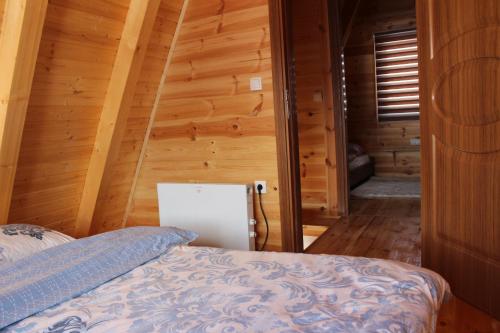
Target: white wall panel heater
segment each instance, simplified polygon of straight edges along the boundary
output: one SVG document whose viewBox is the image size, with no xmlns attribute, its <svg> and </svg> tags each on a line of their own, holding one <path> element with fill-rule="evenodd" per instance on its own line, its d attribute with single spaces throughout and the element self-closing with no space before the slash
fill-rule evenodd
<svg viewBox="0 0 500 333">
<path fill-rule="evenodd" d="M 160 221 L 160 226 L 173 226 L 197 232 L 200 237 L 191 245 L 255 251 L 255 222 L 253 212 L 253 187 L 249 185 L 203 184 L 189 184 L 161 183 L 157 185 L 159 205 Z"/>
</svg>

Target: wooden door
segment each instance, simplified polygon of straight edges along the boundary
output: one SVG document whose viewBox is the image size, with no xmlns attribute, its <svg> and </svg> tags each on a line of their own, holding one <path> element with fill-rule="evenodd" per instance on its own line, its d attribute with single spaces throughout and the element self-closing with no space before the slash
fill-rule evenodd
<svg viewBox="0 0 500 333">
<path fill-rule="evenodd" d="M 301 197 L 298 140 L 297 118 L 294 106 L 293 75 L 293 45 L 291 41 L 291 2 L 287 0 L 269 0 L 271 46 L 273 69 L 273 84 L 275 104 L 276 126 L 280 195 L 280 210 L 282 229 L 282 250 L 289 252 L 303 252 L 303 238 L 301 216 Z"/>
<path fill-rule="evenodd" d="M 500 54 L 500 0 L 417 0 L 417 15 L 419 44 L 422 145 L 422 171 L 423 197 L 422 207 L 423 265 L 440 273 L 450 282 L 453 293 L 500 319 Z"/>
<path fill-rule="evenodd" d="M 290 166 L 292 178 L 291 182 L 294 189 L 293 205 L 296 209 L 295 214 L 294 236 L 295 235 L 293 252 L 303 252 L 302 206 L 301 193 L 300 160 L 299 154 L 298 118 L 297 109 L 296 88 L 297 84 L 296 79 L 296 63 L 293 39 L 293 13 L 294 9 L 293 2 L 284 0 L 283 4 L 284 8 L 284 29 L 285 57 L 285 66 L 286 76 L 285 89 L 284 93 L 287 112 L 289 133 L 288 137 L 290 150 Z"/>
</svg>

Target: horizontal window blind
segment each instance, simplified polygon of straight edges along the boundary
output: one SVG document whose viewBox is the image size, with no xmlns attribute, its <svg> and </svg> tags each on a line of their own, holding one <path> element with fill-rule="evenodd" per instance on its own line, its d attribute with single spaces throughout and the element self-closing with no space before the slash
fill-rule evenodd
<svg viewBox="0 0 500 333">
<path fill-rule="evenodd" d="M 419 118 L 419 91 L 417 39 L 416 30 L 412 29 L 385 33 L 375 34 L 374 38 L 375 46 L 376 80 L 378 121 L 417 119 Z"/>
</svg>

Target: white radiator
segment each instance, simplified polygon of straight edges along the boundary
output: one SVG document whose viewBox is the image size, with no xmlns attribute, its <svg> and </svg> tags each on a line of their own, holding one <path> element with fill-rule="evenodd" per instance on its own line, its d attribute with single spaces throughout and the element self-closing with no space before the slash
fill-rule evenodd
<svg viewBox="0 0 500 333">
<path fill-rule="evenodd" d="M 157 185 L 159 205 L 160 221 L 160 226 L 173 226 L 197 232 L 200 237 L 191 245 L 205 246 L 243 250 L 255 250 L 255 222 L 253 214 L 253 187 L 249 185 L 192 184 L 161 183 Z"/>
</svg>

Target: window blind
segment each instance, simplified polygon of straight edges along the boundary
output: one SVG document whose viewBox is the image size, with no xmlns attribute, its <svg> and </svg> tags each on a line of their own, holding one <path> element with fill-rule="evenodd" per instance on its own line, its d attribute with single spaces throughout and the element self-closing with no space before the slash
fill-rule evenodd
<svg viewBox="0 0 500 333">
<path fill-rule="evenodd" d="M 419 89 L 418 66 L 418 56 L 417 37 L 415 29 L 374 34 L 376 73 L 376 80 L 378 121 L 417 119 L 419 118 Z"/>
</svg>

